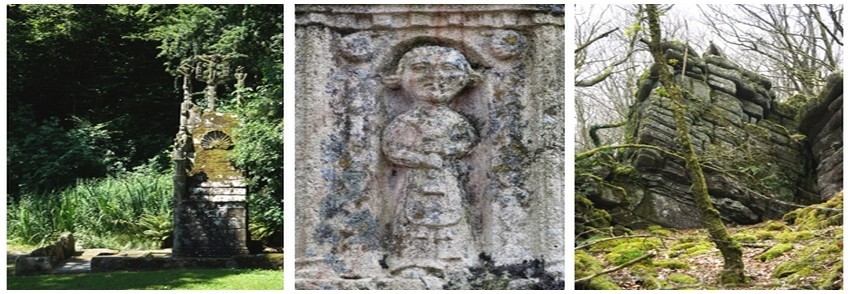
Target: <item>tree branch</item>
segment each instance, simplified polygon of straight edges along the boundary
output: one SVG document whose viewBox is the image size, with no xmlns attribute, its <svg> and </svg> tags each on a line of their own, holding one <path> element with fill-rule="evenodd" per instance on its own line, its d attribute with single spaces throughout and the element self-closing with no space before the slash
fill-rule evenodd
<svg viewBox="0 0 850 294">
<path fill-rule="evenodd" d="M 585 49 L 593 43 L 601 39 L 606 37 L 612 33 L 618 30 L 620 28 L 614 28 L 593 38 L 580 46 L 576 49 L 575 49 L 574 53 L 577 53 Z"/>
</svg>

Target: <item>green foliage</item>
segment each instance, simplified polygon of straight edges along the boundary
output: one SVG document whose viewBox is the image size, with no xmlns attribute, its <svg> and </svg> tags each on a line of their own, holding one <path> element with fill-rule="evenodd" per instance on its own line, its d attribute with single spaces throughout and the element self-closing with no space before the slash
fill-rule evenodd
<svg viewBox="0 0 850 294">
<path fill-rule="evenodd" d="M 250 194 L 249 198 L 250 224 L 250 231 L 254 240 L 263 240 L 269 243 L 281 244 L 283 240 L 267 240 L 276 232 L 282 232 L 283 222 L 283 154 L 283 136 L 282 103 L 279 98 L 273 95 L 274 91 L 267 88 L 260 88 L 259 91 L 250 91 L 246 93 L 247 102 L 242 108 L 238 108 L 241 124 L 234 132 L 234 143 L 237 147 L 231 155 L 234 164 L 247 175 Z"/>
<path fill-rule="evenodd" d="M 147 214 L 140 216 L 136 231 L 140 231 L 151 240 L 157 242 L 162 242 L 172 235 L 173 229 L 173 219 L 171 213 L 162 213 L 158 214 Z"/>
<path fill-rule="evenodd" d="M 635 22 L 625 28 L 625 35 L 630 38 L 636 34 L 641 32 L 645 29 L 641 26 L 640 22 Z"/>
<path fill-rule="evenodd" d="M 125 245 L 148 247 L 155 247 L 159 244 L 146 243 L 138 243 L 137 239 L 142 240 L 147 239 L 143 231 L 139 229 L 139 221 L 144 215 L 148 218 L 170 216 L 172 195 L 171 175 L 133 172 L 97 180 L 79 180 L 74 187 L 67 188 L 57 193 L 35 194 L 24 194 L 19 201 L 9 203 L 7 210 L 7 237 L 25 244 L 38 244 L 55 239 L 64 231 L 74 232 L 78 240 L 85 245 L 94 244 L 115 248 L 125 247 Z"/>
<path fill-rule="evenodd" d="M 87 178 L 103 176 L 109 172 L 121 171 L 126 160 L 115 153 L 116 148 L 113 139 L 115 132 L 109 130 L 107 124 L 94 124 L 78 117 L 73 117 L 66 122 L 74 125 L 68 130 L 60 126 L 60 122 L 56 117 L 40 122 L 33 121 L 31 109 L 24 107 L 9 115 L 10 125 L 20 126 L 9 130 L 8 159 L 7 166 L 10 172 L 8 180 L 9 194 L 16 195 L 20 192 L 33 192 L 59 188 L 72 184 L 78 178 Z"/>
<path fill-rule="evenodd" d="M 146 25 L 108 5 L 51 5 L 11 5 L 7 6 L 9 31 L 7 70 L 11 73 L 8 77 L 8 141 L 9 159 L 7 166 L 10 175 L 9 192 L 12 196 L 60 189 L 80 178 L 101 177 L 110 172 L 122 171 L 124 167 L 137 165 L 164 149 L 171 143 L 171 136 L 161 135 L 173 132 L 178 119 L 174 112 L 179 102 L 170 88 L 172 80 L 155 58 L 157 43 L 124 37 L 149 29 Z"/>
<path fill-rule="evenodd" d="M 245 66 L 247 73 L 257 73 L 255 77 L 269 79 L 262 84 L 270 84 L 282 77 L 282 62 L 276 62 L 282 59 L 283 23 L 283 5 L 163 5 L 153 4 L 139 6 L 135 14 L 145 21 L 154 25 L 152 29 L 139 37 L 159 42 L 160 51 L 158 56 L 166 60 L 166 65 L 169 72 L 176 73 L 176 69 L 182 61 L 197 55 L 216 54 L 229 57 L 231 63 Z M 275 68 L 280 68 L 280 72 L 274 72 Z"/>
</svg>

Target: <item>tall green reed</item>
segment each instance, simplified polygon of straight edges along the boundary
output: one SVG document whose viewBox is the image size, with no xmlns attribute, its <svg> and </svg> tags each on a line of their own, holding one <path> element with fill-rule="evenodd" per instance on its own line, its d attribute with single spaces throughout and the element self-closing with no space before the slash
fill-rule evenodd
<svg viewBox="0 0 850 294">
<path fill-rule="evenodd" d="M 172 179 L 170 174 L 149 172 L 131 172 L 101 179 L 78 180 L 76 185 L 54 193 L 42 193 L 25 195 L 15 202 L 8 204 L 7 215 L 7 239 L 26 244 L 37 245 L 54 239 L 63 232 L 68 231 L 74 232 L 78 239 L 101 246 L 124 247 L 128 244 L 140 247 L 148 237 L 144 233 L 147 222 L 139 222 L 140 219 L 156 217 L 157 219 L 170 220 L 172 197 Z"/>
</svg>

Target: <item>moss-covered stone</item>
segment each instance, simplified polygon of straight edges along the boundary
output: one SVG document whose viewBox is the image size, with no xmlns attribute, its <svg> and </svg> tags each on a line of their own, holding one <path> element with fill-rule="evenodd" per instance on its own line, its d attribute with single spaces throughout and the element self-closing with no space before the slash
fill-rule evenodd
<svg viewBox="0 0 850 294">
<path fill-rule="evenodd" d="M 687 242 L 675 245 L 671 248 L 670 257 L 690 257 L 707 253 L 714 249 L 715 245 L 711 242 L 706 240 L 695 242 Z"/>
<path fill-rule="evenodd" d="M 786 252 L 794 248 L 794 245 L 789 243 L 779 244 L 774 246 L 756 257 L 759 261 L 765 262 L 776 258 L 782 255 Z"/>
<path fill-rule="evenodd" d="M 637 264 L 631 267 L 631 272 L 642 285 L 642 289 L 650 289 L 648 290 L 664 288 L 667 284 L 658 279 L 658 275 L 657 271 L 654 267 L 644 264 Z"/>
<path fill-rule="evenodd" d="M 793 259 L 782 263 L 776 267 L 772 273 L 772 277 L 784 279 L 789 282 L 793 282 L 797 283 L 808 280 L 812 280 L 812 277 L 823 277 L 828 275 L 838 267 L 842 265 L 842 250 L 835 241 L 829 240 L 819 240 L 801 249 L 795 253 Z"/>
<path fill-rule="evenodd" d="M 736 242 L 743 243 L 754 243 L 758 241 L 760 239 L 756 236 L 751 234 L 743 233 L 737 233 L 732 235 L 732 237 Z"/>
<path fill-rule="evenodd" d="M 647 228 L 648 231 L 654 235 L 666 237 L 669 237 L 673 235 L 671 231 L 664 229 L 660 226 L 656 225 L 652 225 Z"/>
<path fill-rule="evenodd" d="M 788 228 L 786 224 L 780 221 L 769 221 L 765 223 L 764 222 L 763 226 L 765 229 L 773 231 L 784 231 Z"/>
<path fill-rule="evenodd" d="M 759 240 L 769 240 L 774 239 L 777 233 L 778 232 L 762 230 L 757 230 L 753 233 L 758 239 Z"/>
<path fill-rule="evenodd" d="M 775 238 L 777 241 L 785 243 L 796 242 L 813 239 L 816 235 L 811 231 L 799 231 L 795 232 L 782 232 L 777 234 Z"/>
<path fill-rule="evenodd" d="M 661 267 L 671 269 L 690 269 L 691 265 L 686 262 L 679 260 L 671 259 L 669 260 L 665 260 L 653 261 L 653 265 L 656 267 Z"/>
<path fill-rule="evenodd" d="M 669 281 L 677 284 L 690 285 L 699 283 L 699 280 L 689 275 L 680 273 L 672 273 L 667 276 L 667 280 Z"/>
<path fill-rule="evenodd" d="M 603 270 L 601 263 L 586 252 L 582 250 L 577 250 L 575 253 L 575 278 L 576 280 L 590 276 Z M 588 283 L 581 285 L 576 285 L 576 287 L 581 289 L 604 290 L 620 290 L 621 288 L 607 275 L 602 275 L 591 279 Z"/>
<path fill-rule="evenodd" d="M 610 253 L 605 255 L 606 260 L 614 265 L 620 265 L 642 256 L 651 250 L 658 249 L 662 244 L 661 240 L 657 238 L 636 238 L 632 239 L 629 239 L 610 249 Z"/>
<path fill-rule="evenodd" d="M 843 225 L 843 192 L 838 192 L 829 200 L 825 203 L 798 209 L 790 212 L 783 216 L 783 220 L 789 223 L 792 223 L 802 229 L 814 230 L 826 228 L 830 226 L 838 226 Z"/>
</svg>

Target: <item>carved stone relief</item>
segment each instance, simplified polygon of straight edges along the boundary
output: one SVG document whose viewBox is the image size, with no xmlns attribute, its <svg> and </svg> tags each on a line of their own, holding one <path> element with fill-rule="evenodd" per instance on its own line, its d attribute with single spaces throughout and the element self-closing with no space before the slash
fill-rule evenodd
<svg viewBox="0 0 850 294">
<path fill-rule="evenodd" d="M 398 197 L 398 207 L 392 226 L 392 236 L 387 263 L 392 273 L 417 278 L 430 271 L 440 273 L 449 267 L 456 267 L 473 256 L 470 246 L 473 242 L 466 215 L 463 191 L 457 170 L 460 163 L 457 159 L 467 154 L 478 140 L 475 129 L 462 115 L 449 108 L 448 104 L 464 88 L 471 83 L 475 75 L 466 59 L 459 51 L 448 47 L 428 46 L 415 48 L 404 55 L 399 62 L 397 75 L 390 78 L 407 96 L 415 101 L 415 107 L 392 119 L 383 134 L 383 153 L 390 162 L 403 167 L 402 192 Z"/>
<path fill-rule="evenodd" d="M 522 289 L 545 280 L 563 283 L 564 262 L 563 127 L 563 13 L 536 5 L 297 5 L 296 42 L 296 227 L 296 289 L 475 289 L 487 277 L 498 276 L 509 289 Z M 528 275 L 504 276 L 487 272 L 494 267 L 524 268 Z"/>
</svg>

